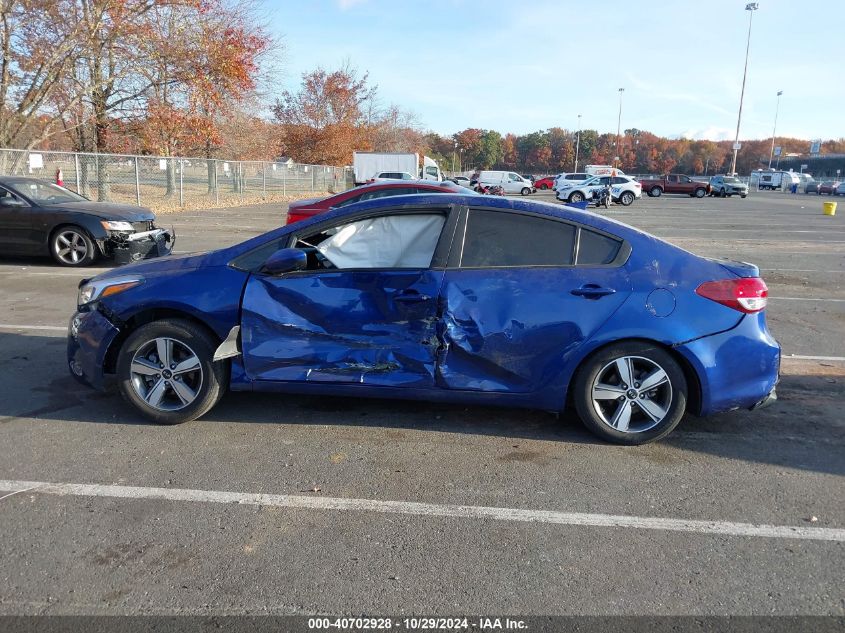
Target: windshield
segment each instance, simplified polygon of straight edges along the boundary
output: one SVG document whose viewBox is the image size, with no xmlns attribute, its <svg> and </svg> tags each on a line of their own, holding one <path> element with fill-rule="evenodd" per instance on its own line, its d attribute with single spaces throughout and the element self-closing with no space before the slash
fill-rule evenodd
<svg viewBox="0 0 845 633">
<path fill-rule="evenodd" d="M 740 182 L 737 178 L 733 177 L 725 177 L 724 176 L 723 181 L 727 183 L 740 183 Z"/>
<path fill-rule="evenodd" d="M 71 191 L 54 184 L 37 180 L 20 178 L 22 179 L 10 179 L 5 182 L 16 192 L 31 200 L 37 204 L 45 204 L 45 205 L 85 201 L 86 199 Z"/>
</svg>

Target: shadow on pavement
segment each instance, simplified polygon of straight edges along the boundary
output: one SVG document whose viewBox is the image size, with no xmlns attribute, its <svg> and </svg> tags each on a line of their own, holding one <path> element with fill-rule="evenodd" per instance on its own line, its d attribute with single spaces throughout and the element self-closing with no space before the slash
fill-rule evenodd
<svg viewBox="0 0 845 633">
<path fill-rule="evenodd" d="M 839 413 L 845 404 L 845 377 L 833 375 L 784 376 L 778 388 L 779 401 L 770 407 L 756 412 L 739 411 L 702 418 L 687 416 L 673 433 L 662 442 L 664 446 L 731 459 L 839 475 L 845 474 L 845 421 Z M 229 393 L 202 421 L 190 424 L 225 423 L 313 425 L 333 427 L 364 427 L 457 433 L 580 444 L 603 444 L 584 429 L 573 413 L 563 413 L 559 418 L 549 412 L 481 406 L 450 405 L 415 401 L 241 393 Z M 0 332 L 0 360 L 8 378 L 0 386 L 0 425 L 20 419 L 37 418 L 66 422 L 155 427 L 123 401 L 118 393 L 103 393 L 79 384 L 69 374 L 65 365 L 65 338 Z M 619 450 L 639 451 L 634 447 Z"/>
</svg>

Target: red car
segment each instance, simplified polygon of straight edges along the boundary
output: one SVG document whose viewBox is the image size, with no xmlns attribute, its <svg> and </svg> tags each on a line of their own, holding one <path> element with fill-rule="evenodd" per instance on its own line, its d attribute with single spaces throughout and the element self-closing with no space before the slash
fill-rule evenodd
<svg viewBox="0 0 845 633">
<path fill-rule="evenodd" d="M 383 181 L 364 185 L 324 198 L 312 198 L 290 202 L 286 224 L 291 224 L 340 207 L 366 200 L 390 196 L 423 193 L 473 194 L 471 190 L 449 181 L 416 180 L 412 181 L 405 180 L 401 181 Z"/>
<path fill-rule="evenodd" d="M 823 181 L 818 187 L 818 195 L 836 195 L 836 190 L 839 185 L 839 181 Z"/>
<path fill-rule="evenodd" d="M 534 182 L 534 187 L 538 190 L 547 190 L 552 188 L 554 183 L 554 177 L 548 176 L 543 178 L 539 179 Z"/>
</svg>

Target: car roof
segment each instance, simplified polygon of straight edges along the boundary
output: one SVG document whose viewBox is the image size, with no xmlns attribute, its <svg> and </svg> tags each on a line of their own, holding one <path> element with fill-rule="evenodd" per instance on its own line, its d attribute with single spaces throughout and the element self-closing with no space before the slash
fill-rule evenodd
<svg viewBox="0 0 845 633">
<path fill-rule="evenodd" d="M 412 194 L 377 198 L 344 206 L 297 223 L 303 227 L 327 220 L 341 219 L 345 216 L 389 208 L 414 208 L 423 210 L 427 207 L 441 208 L 452 205 L 461 205 L 496 210 L 532 213 L 575 222 L 609 232 L 626 239 L 634 234 L 642 235 L 642 231 L 616 220 L 572 207 L 558 204 L 498 196 L 483 196 L 476 194 L 446 193 L 448 194 Z"/>
</svg>

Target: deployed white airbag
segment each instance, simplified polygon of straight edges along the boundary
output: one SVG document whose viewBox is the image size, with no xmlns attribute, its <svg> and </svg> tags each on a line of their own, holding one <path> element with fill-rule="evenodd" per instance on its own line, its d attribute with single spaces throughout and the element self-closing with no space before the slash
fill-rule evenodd
<svg viewBox="0 0 845 633">
<path fill-rule="evenodd" d="M 320 243 L 317 248 L 333 265 L 340 269 L 359 268 L 427 268 L 430 263 L 446 217 L 438 214 L 423 215 L 405 215 L 387 216 L 362 220 L 339 227 L 336 233 Z"/>
</svg>

